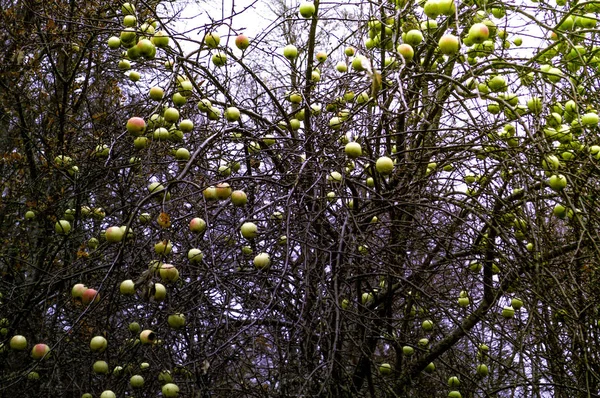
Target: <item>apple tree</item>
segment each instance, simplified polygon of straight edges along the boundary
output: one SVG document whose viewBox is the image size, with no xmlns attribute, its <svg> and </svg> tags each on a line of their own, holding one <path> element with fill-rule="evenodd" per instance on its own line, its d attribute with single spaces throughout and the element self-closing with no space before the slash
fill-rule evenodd
<svg viewBox="0 0 600 398">
<path fill-rule="evenodd" d="M 182 1 L 0 1 L 3 51 L 0 67 L 0 232 L 0 395 L 101 397 L 134 396 L 331 396 L 335 397 L 494 396 L 594 396 L 600 394 L 598 255 L 598 164 L 600 160 L 597 26 L 598 5 L 594 2 L 431 1 L 199 3 Z"/>
</svg>

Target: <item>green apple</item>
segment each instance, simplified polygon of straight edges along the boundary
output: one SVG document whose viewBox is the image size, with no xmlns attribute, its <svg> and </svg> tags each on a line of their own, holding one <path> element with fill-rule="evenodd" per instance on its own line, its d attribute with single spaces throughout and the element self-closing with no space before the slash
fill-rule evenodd
<svg viewBox="0 0 600 398">
<path fill-rule="evenodd" d="M 102 360 L 99 360 L 94 362 L 93 367 L 93 372 L 97 374 L 108 374 L 109 372 L 109 367 L 107 362 Z"/>
<path fill-rule="evenodd" d="M 120 287 L 120 293 L 124 295 L 131 296 L 135 294 L 135 283 L 130 279 L 121 282 Z"/>
<path fill-rule="evenodd" d="M 352 159 L 355 159 L 362 155 L 362 149 L 360 144 L 356 142 L 349 142 L 349 143 L 345 145 L 345 152 L 348 157 Z"/>
<path fill-rule="evenodd" d="M 519 298 L 515 298 L 511 299 L 511 305 L 515 310 L 519 310 L 523 305 L 523 301 Z"/>
<path fill-rule="evenodd" d="M 553 190 L 557 192 L 559 192 L 563 190 L 567 185 L 567 180 L 565 176 L 561 174 L 553 174 L 549 179 L 547 182 L 548 186 Z"/>
<path fill-rule="evenodd" d="M 101 336 L 96 336 L 91 339 L 91 340 L 89 345 L 92 352 L 96 352 L 100 353 L 104 352 L 107 347 L 107 341 L 105 337 Z"/>
<path fill-rule="evenodd" d="M 460 385 L 460 381 L 458 377 L 454 376 L 451 376 L 448 380 L 448 386 L 451 388 L 456 388 Z"/>
<path fill-rule="evenodd" d="M 66 220 L 60 220 L 55 223 L 55 232 L 58 234 L 63 235 L 67 235 L 71 232 L 71 227 L 70 223 Z"/>
<path fill-rule="evenodd" d="M 191 263 L 199 263 L 201 262 L 203 258 L 203 254 L 201 250 L 196 248 L 191 248 L 188 252 L 187 256 Z"/>
<path fill-rule="evenodd" d="M 489 372 L 487 365 L 483 364 L 479 364 L 476 369 L 477 374 L 482 377 L 484 377 L 488 376 Z"/>
<path fill-rule="evenodd" d="M 382 363 L 379 368 L 379 370 L 380 374 L 385 376 L 391 374 L 392 372 L 392 368 L 390 364 L 388 363 Z"/>
<path fill-rule="evenodd" d="M 177 268 L 171 264 L 169 264 L 165 263 L 160 266 L 159 270 L 159 274 L 161 278 L 162 281 L 166 283 L 172 283 L 178 280 L 179 278 L 179 272 Z"/>
<path fill-rule="evenodd" d="M 260 270 L 265 270 L 269 268 L 271 263 L 269 254 L 267 253 L 260 253 L 254 257 L 253 263 L 255 267 L 256 268 Z"/>
<path fill-rule="evenodd" d="M 204 42 L 206 46 L 212 49 L 216 49 L 219 45 L 220 43 L 220 37 L 217 33 L 213 32 L 207 34 L 204 38 Z"/>
<path fill-rule="evenodd" d="M 376 168 L 377 172 L 383 175 L 387 175 L 391 174 L 394 168 L 394 164 L 392 159 L 386 156 L 381 156 L 383 157 L 378 158 L 376 162 Z"/>
<path fill-rule="evenodd" d="M 161 87 L 155 86 L 153 87 L 151 87 L 149 91 L 149 96 L 152 100 L 157 101 L 158 101 L 162 100 L 164 95 L 164 91 Z"/>
<path fill-rule="evenodd" d="M 227 121 L 231 122 L 235 122 L 239 120 L 240 118 L 240 112 L 238 108 L 232 106 L 225 109 L 224 115 Z"/>
<path fill-rule="evenodd" d="M 298 55 L 298 50 L 295 45 L 289 44 L 284 47 L 283 52 L 284 57 L 288 59 L 289 60 L 294 60 Z"/>
<path fill-rule="evenodd" d="M 410 346 L 403 346 L 402 349 L 404 355 L 407 356 L 412 356 L 414 353 L 414 348 Z"/>
<path fill-rule="evenodd" d="M 431 372 L 435 371 L 435 364 L 432 362 L 430 362 L 425 368 L 424 370 L 429 373 L 433 373 Z"/>
<path fill-rule="evenodd" d="M 119 49 L 121 44 L 121 42 L 120 38 L 115 36 L 111 36 L 108 40 L 108 47 L 111 49 Z"/>
<path fill-rule="evenodd" d="M 343 73 L 347 72 L 348 68 L 347 63 L 343 61 L 340 61 L 336 64 L 335 68 L 338 72 Z"/>
<path fill-rule="evenodd" d="M 169 123 L 174 123 L 178 121 L 179 119 L 179 111 L 175 108 L 170 107 L 165 110 L 163 116 L 164 120 Z"/>
<path fill-rule="evenodd" d="M 310 18 L 314 15 L 315 11 L 315 7 L 313 3 L 311 2 L 302 2 L 299 7 L 299 12 L 302 17 L 306 18 Z"/>
<path fill-rule="evenodd" d="M 12 350 L 16 350 L 21 351 L 27 349 L 27 341 L 25 337 L 21 335 L 14 335 L 10 340 L 10 341 L 9 345 Z"/>
<path fill-rule="evenodd" d="M 179 387 L 175 384 L 172 383 L 168 383 L 162 386 L 162 395 L 166 398 L 171 398 L 178 397 L 179 393 Z"/>
<path fill-rule="evenodd" d="M 405 43 L 413 47 L 415 47 L 419 45 L 423 40 L 423 36 L 420 30 L 416 29 L 411 29 L 413 30 L 409 30 L 404 36 L 403 39 L 404 43 Z"/>
<path fill-rule="evenodd" d="M 218 67 L 221 67 L 225 65 L 227 61 L 227 57 L 226 53 L 221 51 L 216 51 L 218 52 L 214 53 L 211 59 L 213 64 Z"/>
<path fill-rule="evenodd" d="M 178 314 L 173 314 L 169 315 L 167 320 L 170 327 L 174 329 L 179 329 L 185 326 L 186 321 L 184 315 L 180 313 L 176 313 Z"/>
<path fill-rule="evenodd" d="M 422 323 L 422 329 L 425 331 L 429 331 L 433 330 L 434 325 L 433 321 L 429 320 L 424 320 Z"/>
<path fill-rule="evenodd" d="M 253 239 L 257 237 L 258 233 L 258 229 L 257 225 L 252 222 L 245 222 L 241 227 L 240 231 L 241 231 L 242 236 L 247 239 Z"/>
<path fill-rule="evenodd" d="M 511 306 L 506 306 L 502 309 L 502 313 L 501 313 L 504 318 L 510 318 L 514 317 L 515 311 L 513 307 Z"/>
<path fill-rule="evenodd" d="M 139 388 L 143 387 L 144 383 L 144 378 L 140 375 L 133 375 L 130 379 L 130 386 L 133 388 Z"/>
</svg>

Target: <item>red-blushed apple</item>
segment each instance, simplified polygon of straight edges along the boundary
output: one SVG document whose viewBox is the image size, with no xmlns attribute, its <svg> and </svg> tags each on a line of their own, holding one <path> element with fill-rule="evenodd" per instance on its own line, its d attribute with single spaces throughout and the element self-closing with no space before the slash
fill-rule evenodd
<svg viewBox="0 0 600 398">
<path fill-rule="evenodd" d="M 96 352 L 100 353 L 104 352 L 107 347 L 107 339 L 102 336 L 96 336 L 91 339 L 90 344 L 90 348 L 92 352 Z"/>
<path fill-rule="evenodd" d="M 487 25 L 483 23 L 475 23 L 470 27 L 468 35 L 469 39 L 474 43 L 478 44 L 482 43 L 489 38 L 489 29 Z"/>
<path fill-rule="evenodd" d="M 144 133 L 146 129 L 146 125 L 145 120 L 139 117 L 133 117 L 128 120 L 128 121 L 126 125 L 127 131 L 131 134 L 135 136 L 138 136 Z"/>
<path fill-rule="evenodd" d="M 190 221 L 189 226 L 190 231 L 197 233 L 200 233 L 205 231 L 206 227 L 206 223 L 202 218 L 196 217 Z"/>
<path fill-rule="evenodd" d="M 227 183 L 218 183 L 215 188 L 216 192 L 215 192 L 218 199 L 220 200 L 224 200 L 230 197 L 232 192 L 232 190 L 229 184 Z"/>
<path fill-rule="evenodd" d="M 256 269 L 261 270 L 265 270 L 269 268 L 271 263 L 269 254 L 267 253 L 260 253 L 254 257 L 253 263 Z"/>
<path fill-rule="evenodd" d="M 179 272 L 177 268 L 171 264 L 162 264 L 159 270 L 159 274 L 161 278 L 162 281 L 168 283 L 172 283 L 178 280 L 179 278 Z"/>
<path fill-rule="evenodd" d="M 459 50 L 460 46 L 459 38 L 451 34 L 445 34 L 439 39 L 438 45 L 440 52 L 445 55 L 452 55 L 456 54 Z"/>
<path fill-rule="evenodd" d="M 249 47 L 249 41 L 248 37 L 242 34 L 241 34 L 237 36 L 235 40 L 235 44 L 237 48 L 243 51 Z"/>
<path fill-rule="evenodd" d="M 325 62 L 327 58 L 327 54 L 325 52 L 321 51 L 319 51 L 315 56 L 315 57 L 319 63 L 321 63 Z"/>
<path fill-rule="evenodd" d="M 179 393 L 179 388 L 176 384 L 170 383 L 168 383 L 162 386 L 162 393 L 165 398 L 173 398 L 178 397 Z"/>
<path fill-rule="evenodd" d="M 383 175 L 387 175 L 391 174 L 394 168 L 394 164 L 392 159 L 386 156 L 381 156 L 383 157 L 378 158 L 376 162 L 376 168 L 377 172 Z"/>
<path fill-rule="evenodd" d="M 191 248 L 188 252 L 187 256 L 191 263 L 199 263 L 201 262 L 203 258 L 203 254 L 201 250 L 196 248 Z"/>
<path fill-rule="evenodd" d="M 414 57 L 414 51 L 413 47 L 409 44 L 404 43 L 399 45 L 398 44 L 397 50 L 398 52 L 404 59 L 407 62 L 411 61 Z"/>
<path fill-rule="evenodd" d="M 207 201 L 211 201 L 219 199 L 218 198 L 216 191 L 216 189 L 214 186 L 210 186 L 203 190 L 203 196 Z"/>
<path fill-rule="evenodd" d="M 27 341 L 25 337 L 21 335 L 14 335 L 10 340 L 10 341 L 9 345 L 11 349 L 21 351 L 27 349 Z"/>
<path fill-rule="evenodd" d="M 88 288 L 83 292 L 82 297 L 82 303 L 86 305 L 89 304 L 93 301 L 97 303 L 100 299 L 100 295 L 98 293 L 95 289 Z"/>
<path fill-rule="evenodd" d="M 31 357 L 38 360 L 44 358 L 50 351 L 50 349 L 48 345 L 41 343 L 37 343 L 32 349 L 31 353 Z"/>
<path fill-rule="evenodd" d="M 154 344 L 156 340 L 157 337 L 155 333 L 151 330 L 144 330 L 140 333 L 139 338 L 141 343 L 144 344 Z"/>
<path fill-rule="evenodd" d="M 135 283 L 130 279 L 121 282 L 120 287 L 120 293 L 127 296 L 131 296 L 135 294 Z"/>
<path fill-rule="evenodd" d="M 257 237 L 258 233 L 258 229 L 257 225 L 252 222 L 246 222 L 241 226 L 240 230 L 243 237 L 247 239 L 253 239 Z"/>
<path fill-rule="evenodd" d="M 87 288 L 84 284 L 79 283 L 74 285 L 71 291 L 71 296 L 75 299 L 77 299 L 81 300 L 83 296 L 83 294 Z"/>
<path fill-rule="evenodd" d="M 124 234 L 123 230 L 120 227 L 114 226 L 107 228 L 105 232 L 105 237 L 108 242 L 112 243 L 116 243 L 120 242 L 123 238 Z"/>
<path fill-rule="evenodd" d="M 240 190 L 236 190 L 231 193 L 231 201 L 234 206 L 242 207 L 243 206 L 247 203 L 247 196 L 245 192 Z"/>
</svg>

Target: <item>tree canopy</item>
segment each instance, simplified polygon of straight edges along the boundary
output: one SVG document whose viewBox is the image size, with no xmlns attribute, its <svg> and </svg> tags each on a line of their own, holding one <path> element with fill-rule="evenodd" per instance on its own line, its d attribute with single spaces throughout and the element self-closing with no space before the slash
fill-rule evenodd
<svg viewBox="0 0 600 398">
<path fill-rule="evenodd" d="M 600 395 L 599 192 L 599 55 L 597 21 L 600 1 L 428 0 L 424 1 L 199 3 L 182 1 L 0 1 L 0 39 L 3 44 L 0 83 L 0 396 L 37 397 L 290 397 L 588 397 Z"/>
</svg>

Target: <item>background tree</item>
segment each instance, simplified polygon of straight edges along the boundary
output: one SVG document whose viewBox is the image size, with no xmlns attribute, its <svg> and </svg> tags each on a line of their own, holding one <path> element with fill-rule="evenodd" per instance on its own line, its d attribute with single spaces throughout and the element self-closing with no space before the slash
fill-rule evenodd
<svg viewBox="0 0 600 398">
<path fill-rule="evenodd" d="M 598 144 L 596 3 L 514 3 L 429 0 L 422 2 L 251 4 L 273 21 L 257 33 L 245 32 L 242 16 L 252 13 L 252 7 L 170 2 L 4 2 L 0 33 L 5 50 L 0 68 L 1 176 L 0 219 L 3 245 L 0 251 L 0 391 L 2 396 L 283 396 L 500 396 L 592 396 L 599 395 L 597 253 Z"/>
</svg>

